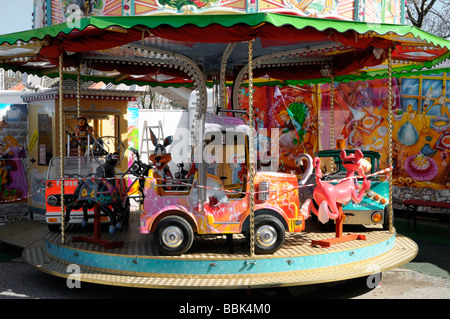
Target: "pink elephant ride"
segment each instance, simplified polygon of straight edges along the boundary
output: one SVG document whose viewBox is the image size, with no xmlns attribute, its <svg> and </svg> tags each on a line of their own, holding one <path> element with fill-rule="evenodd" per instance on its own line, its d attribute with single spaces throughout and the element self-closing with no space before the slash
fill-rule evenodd
<svg viewBox="0 0 450 319">
<path fill-rule="evenodd" d="M 311 198 L 306 200 L 302 206 L 301 210 L 303 214 L 307 214 L 311 211 L 317 216 L 320 222 L 325 223 L 330 219 L 335 219 L 336 237 L 322 240 L 312 241 L 312 245 L 319 245 L 323 247 L 329 247 L 333 244 L 345 242 L 358 239 L 365 240 L 365 236 L 356 234 L 343 235 L 343 223 L 346 217 L 343 213 L 342 206 L 346 204 L 351 200 L 357 203 L 361 203 L 366 191 L 370 189 L 371 183 L 366 177 L 365 172 L 370 170 L 370 164 L 365 160 L 362 152 L 357 149 L 354 154 L 347 155 L 344 149 L 341 151 L 340 156 L 343 165 L 347 171 L 346 177 L 336 184 L 322 180 L 321 161 L 319 157 L 315 157 L 313 163 L 314 163 L 316 180 L 317 185 L 313 192 L 313 197 L 319 208 L 315 208 Z M 362 186 L 356 181 L 355 172 L 363 178 Z"/>
</svg>

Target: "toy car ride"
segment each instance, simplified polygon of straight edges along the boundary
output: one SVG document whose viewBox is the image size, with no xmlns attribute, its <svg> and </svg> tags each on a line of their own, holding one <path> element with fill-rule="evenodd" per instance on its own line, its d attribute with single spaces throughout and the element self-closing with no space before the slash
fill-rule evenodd
<svg viewBox="0 0 450 319">
<path fill-rule="evenodd" d="M 194 240 L 194 233 L 199 235 L 210 234 L 236 234 L 243 233 L 249 240 L 250 236 L 250 215 L 248 157 L 248 128 L 240 118 L 225 118 L 208 114 L 201 153 L 205 156 L 206 170 L 199 170 L 200 163 L 193 163 L 188 173 L 187 180 L 183 182 L 184 188 L 179 191 L 177 180 L 170 179 L 164 167 L 171 155 L 164 151 L 165 145 L 157 146 L 153 158 L 155 162 L 154 175 L 147 178 L 144 189 L 144 209 L 140 217 L 140 234 L 153 234 L 154 242 L 161 253 L 167 255 L 181 255 L 189 250 Z M 285 232 L 301 232 L 305 228 L 304 217 L 299 210 L 298 181 L 295 175 L 273 172 L 255 172 L 254 179 L 255 198 L 254 205 L 254 242 L 255 252 L 259 254 L 270 254 L 276 252 L 285 242 Z"/>
</svg>

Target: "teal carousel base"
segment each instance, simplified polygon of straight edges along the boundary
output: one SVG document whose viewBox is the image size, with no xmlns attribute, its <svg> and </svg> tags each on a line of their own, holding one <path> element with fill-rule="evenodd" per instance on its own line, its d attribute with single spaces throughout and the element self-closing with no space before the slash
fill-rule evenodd
<svg viewBox="0 0 450 319">
<path fill-rule="evenodd" d="M 332 236 L 334 232 L 322 232 L 314 221 L 308 221 L 304 233 L 288 234 L 284 246 L 273 255 L 258 255 L 250 256 L 248 246 L 244 238 L 239 235 L 234 235 L 234 253 L 230 253 L 225 236 L 198 236 L 189 252 L 179 257 L 159 256 L 153 243 L 151 235 L 141 235 L 131 226 L 111 236 L 106 232 L 102 234 L 102 238 L 114 240 L 124 240 L 125 246 L 109 249 L 88 242 L 73 242 L 71 238 L 85 234 L 77 225 L 65 231 L 65 244 L 61 244 L 61 234 L 48 232 L 45 238 L 26 248 L 23 254 L 24 259 L 35 268 L 49 274 L 67 278 L 73 274 L 69 265 L 78 265 L 80 270 L 78 279 L 83 282 L 120 286 L 171 289 L 240 289 L 294 286 L 337 281 L 366 276 L 398 267 L 412 260 L 417 254 L 418 249 L 416 244 L 408 238 L 376 227 L 351 226 L 350 232 L 365 236 L 366 240 L 356 240 L 327 247 L 316 246 L 310 243 Z"/>
</svg>

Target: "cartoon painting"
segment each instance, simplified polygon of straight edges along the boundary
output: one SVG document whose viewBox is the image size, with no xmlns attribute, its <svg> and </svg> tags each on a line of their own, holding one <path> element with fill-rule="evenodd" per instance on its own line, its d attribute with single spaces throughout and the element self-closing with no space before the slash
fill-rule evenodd
<svg viewBox="0 0 450 319">
<path fill-rule="evenodd" d="M 138 127 L 139 113 L 139 109 L 137 108 L 129 108 L 127 109 L 128 131 L 128 146 L 137 149 L 139 149 L 139 140 Z"/>
<path fill-rule="evenodd" d="M 1 204 L 22 201 L 26 201 L 28 194 L 28 186 L 26 170 L 26 160 L 27 155 L 25 146 L 27 133 L 27 106 L 20 104 L 0 104 L 0 113 L 1 117 L 0 132 L 0 200 Z"/>
<path fill-rule="evenodd" d="M 103 8 L 104 4 L 104 0 L 62 0 L 62 5 L 64 9 L 64 12 L 67 17 L 73 14 L 79 13 L 85 16 L 94 15 L 99 12 Z"/>
<path fill-rule="evenodd" d="M 346 140 L 347 147 L 352 148 L 358 148 L 377 151 L 381 153 L 387 150 L 388 144 L 386 138 L 387 134 L 388 98 L 388 90 L 389 84 L 387 79 L 351 82 L 338 84 L 335 89 L 334 119 L 335 139 L 341 138 Z M 393 97 L 393 108 L 398 107 L 399 103 L 399 94 L 396 82 L 394 82 L 392 95 Z M 385 158 L 381 165 L 386 167 L 387 163 Z"/>
<path fill-rule="evenodd" d="M 396 139 L 396 154 L 398 155 L 396 171 L 398 177 L 396 178 L 397 184 L 405 186 L 435 188 L 448 188 L 450 184 L 450 171 L 447 160 L 450 149 L 450 106 L 449 77 L 447 73 L 436 74 L 405 78 L 400 80 L 401 104 L 394 112 L 394 139 Z"/>
<path fill-rule="evenodd" d="M 45 3 L 35 8 L 36 14 L 39 10 L 43 10 L 44 13 L 36 17 L 34 23 L 35 26 L 41 25 L 54 25 L 68 21 L 74 21 L 84 16 L 103 15 L 122 15 L 122 0 L 47 0 L 47 2 L 51 2 L 51 21 L 47 21 Z"/>
<path fill-rule="evenodd" d="M 447 73 L 436 75 L 412 77 L 392 80 L 393 135 L 393 167 L 394 185 L 431 188 L 447 188 L 450 182 L 449 177 L 450 173 L 447 163 L 448 154 L 450 150 L 449 111 L 450 99 L 450 92 L 447 88 Z M 334 92 L 335 99 L 334 106 L 334 131 L 335 139 L 344 139 L 348 148 L 357 148 L 376 151 L 381 153 L 381 160 L 380 167 L 388 167 L 389 140 L 388 131 L 388 79 L 380 79 L 379 80 L 363 81 L 336 84 Z M 321 144 L 326 148 L 331 147 L 330 136 L 331 130 L 330 115 L 330 100 L 329 85 L 321 85 L 322 100 L 321 113 L 324 123 L 321 133 Z"/>
<path fill-rule="evenodd" d="M 255 143 L 257 151 L 258 164 L 258 168 L 267 165 L 267 161 L 271 161 L 271 168 L 279 171 L 299 173 L 299 169 L 295 162 L 298 155 L 302 153 L 307 153 L 311 155 L 316 151 L 317 127 L 317 106 L 318 96 L 315 90 L 314 86 L 294 87 L 263 86 L 254 88 L 254 113 Z M 242 88 L 240 94 L 240 108 L 248 108 L 248 88 Z M 244 120 L 248 121 L 248 116 L 244 115 Z"/>
<path fill-rule="evenodd" d="M 210 0 L 158 0 L 159 3 L 163 6 L 168 6 L 172 8 L 174 8 L 180 11 L 186 6 L 194 6 L 198 9 L 202 8 L 203 7 L 214 3 L 218 1 Z"/>
<path fill-rule="evenodd" d="M 128 147 L 133 148 L 139 150 L 139 133 L 138 129 L 139 113 L 139 108 L 127 108 L 128 131 Z M 128 168 L 132 165 L 135 159 L 133 152 L 128 152 Z M 136 182 L 130 190 L 128 194 L 136 194 L 138 191 L 138 185 Z M 130 185 L 134 182 L 130 179 L 128 182 L 128 186 L 132 186 Z"/>
<path fill-rule="evenodd" d="M 175 14 L 222 13 L 226 14 L 233 13 L 244 13 L 267 12 L 300 15 L 298 16 L 363 21 L 367 22 L 404 23 L 404 18 L 401 14 L 401 4 L 399 0 L 366 0 L 363 4 L 351 5 L 345 0 L 282 0 L 278 1 L 266 0 L 229 1 L 217 0 L 95 0 L 35 0 L 33 23 L 35 27 L 54 25 L 68 21 L 73 21 L 83 16 L 137 16 L 159 14 Z M 50 15 L 46 12 L 50 8 Z"/>
<path fill-rule="evenodd" d="M 335 0 L 286 0 L 282 3 L 288 8 L 294 8 L 299 11 L 301 15 L 319 17 L 323 17 L 329 15 L 335 15 L 338 5 L 339 1 Z"/>
</svg>

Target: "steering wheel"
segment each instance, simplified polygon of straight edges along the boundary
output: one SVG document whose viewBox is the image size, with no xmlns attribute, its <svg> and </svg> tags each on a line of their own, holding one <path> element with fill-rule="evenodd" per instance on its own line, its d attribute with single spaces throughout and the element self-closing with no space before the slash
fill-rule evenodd
<svg viewBox="0 0 450 319">
<path fill-rule="evenodd" d="M 92 153 L 97 163 L 101 166 L 106 160 L 106 156 L 115 152 L 119 153 L 119 158 L 117 162 L 116 167 L 121 162 L 124 156 L 126 150 L 124 145 L 122 141 L 118 138 L 113 136 L 104 136 L 95 140 L 92 146 Z"/>
<path fill-rule="evenodd" d="M 333 175 L 332 177 L 329 173 L 328 175 L 324 175 L 321 179 L 324 181 L 329 181 L 333 180 Z"/>
<path fill-rule="evenodd" d="M 78 174 L 74 174 L 76 173 L 72 174 L 64 173 L 64 177 L 73 178 L 81 178 L 82 176 Z"/>
</svg>

